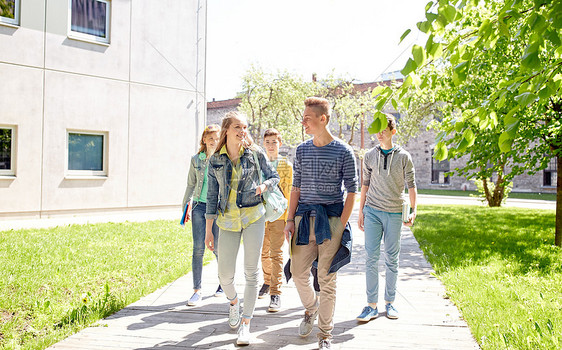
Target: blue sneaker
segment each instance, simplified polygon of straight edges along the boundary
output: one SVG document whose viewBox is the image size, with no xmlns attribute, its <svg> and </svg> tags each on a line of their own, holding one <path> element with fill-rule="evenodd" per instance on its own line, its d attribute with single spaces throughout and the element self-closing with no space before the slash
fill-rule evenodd
<svg viewBox="0 0 562 350">
<path fill-rule="evenodd" d="M 356 318 L 358 321 L 367 322 L 377 317 L 378 315 L 378 308 L 373 308 L 369 306 L 366 306 L 363 310 L 361 314 Z"/>
<path fill-rule="evenodd" d="M 197 292 L 195 292 L 188 301 L 187 306 L 196 306 L 200 302 L 202 298 L 201 296 L 201 292 L 199 291 Z"/>
<path fill-rule="evenodd" d="M 215 293 L 214 294 L 215 297 L 220 297 L 224 295 L 224 292 L 221 286 L 219 285 Z"/>
<path fill-rule="evenodd" d="M 398 312 L 391 303 L 387 303 L 385 306 L 386 310 L 386 317 L 390 319 L 397 319 L 399 318 L 399 314 Z"/>
</svg>

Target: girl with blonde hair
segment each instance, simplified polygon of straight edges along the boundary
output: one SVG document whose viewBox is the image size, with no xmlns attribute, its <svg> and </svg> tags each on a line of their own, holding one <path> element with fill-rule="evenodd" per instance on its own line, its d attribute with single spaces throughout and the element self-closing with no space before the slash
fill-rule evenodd
<svg viewBox="0 0 562 350">
<path fill-rule="evenodd" d="M 264 209 L 262 193 L 275 187 L 279 182 L 279 176 L 268 161 L 264 152 L 253 141 L 248 132 L 248 124 L 245 116 L 237 112 L 228 112 L 223 119 L 220 138 L 215 154 L 210 158 L 209 173 L 209 186 L 206 211 L 207 225 L 205 243 L 209 249 L 216 250 L 212 232 L 212 227 L 214 219 L 219 227 L 218 250 L 218 269 L 219 281 L 230 303 L 228 322 L 231 328 L 238 328 L 237 344 L 246 345 L 250 343 L 250 321 L 253 316 L 258 292 L 259 266 L 265 227 Z M 234 285 L 235 267 L 241 239 L 244 246 L 244 273 L 246 281 L 244 295 L 243 312 L 240 316 L 240 302 Z M 261 181 L 261 172 L 265 181 Z"/>
</svg>

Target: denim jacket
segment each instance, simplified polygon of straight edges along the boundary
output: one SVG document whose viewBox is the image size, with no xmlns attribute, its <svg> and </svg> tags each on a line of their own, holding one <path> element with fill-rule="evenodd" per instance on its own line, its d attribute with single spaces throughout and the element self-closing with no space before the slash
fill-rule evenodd
<svg viewBox="0 0 562 350">
<path fill-rule="evenodd" d="M 186 207 L 187 203 L 194 197 L 196 198 L 200 197 L 203 185 L 206 170 L 208 161 L 205 153 L 196 153 L 191 159 L 190 167 L 188 175 L 187 185 L 182 203 L 182 209 Z"/>
<path fill-rule="evenodd" d="M 329 205 L 307 205 L 299 204 L 295 215 L 302 216 L 295 238 L 297 245 L 306 245 L 309 241 L 310 216 L 313 212 L 316 216 L 315 225 L 315 230 L 316 238 L 322 237 L 318 240 L 322 242 L 326 239 L 331 239 L 331 235 L 328 218 L 332 216 L 340 217 L 343 210 L 343 203 L 337 203 Z M 351 262 L 352 248 L 352 237 L 351 224 L 347 222 L 342 235 L 340 247 L 332 260 L 328 273 L 332 273 L 336 272 L 341 268 Z M 291 260 L 290 258 L 284 268 L 285 275 L 288 283 L 292 276 L 290 269 Z M 313 266 L 317 267 L 317 259 L 313 262 Z"/>
<path fill-rule="evenodd" d="M 309 242 L 310 217 L 313 212 L 316 216 L 315 225 L 315 232 L 317 244 L 322 244 L 325 239 L 331 239 L 331 235 L 328 217 L 340 217 L 344 207 L 344 203 L 333 203 L 335 204 L 325 205 L 319 204 L 315 205 L 299 204 L 295 215 L 302 216 L 297 232 L 296 245 L 307 245 Z M 352 233 L 349 221 L 344 228 L 341 240 L 341 245 L 333 259 L 328 272 L 332 273 L 337 271 L 351 261 L 352 243 Z"/>
<path fill-rule="evenodd" d="M 260 170 L 264 175 L 265 180 L 264 183 L 269 191 L 278 185 L 280 179 L 278 173 L 268 161 L 264 152 L 258 146 L 252 146 L 251 149 L 245 149 L 239 160 L 242 173 L 238 184 L 236 204 L 239 208 L 250 207 L 257 205 L 263 201 L 262 195 L 255 196 L 256 188 L 261 185 L 260 176 Z M 207 203 L 205 217 L 208 219 L 215 219 L 220 211 L 223 215 L 225 211 L 231 187 L 232 169 L 233 165 L 227 154 L 221 154 L 219 149 L 209 160 Z M 259 165 L 255 165 L 255 160 L 252 152 L 256 152 L 259 163 Z"/>
</svg>

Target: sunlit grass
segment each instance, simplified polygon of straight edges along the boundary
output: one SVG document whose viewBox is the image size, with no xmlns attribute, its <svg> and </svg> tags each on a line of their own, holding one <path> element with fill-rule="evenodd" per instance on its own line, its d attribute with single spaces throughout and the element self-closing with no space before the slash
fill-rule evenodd
<svg viewBox="0 0 562 350">
<path fill-rule="evenodd" d="M 435 195 L 452 196 L 462 196 L 466 197 L 473 196 L 477 196 L 480 194 L 476 191 L 449 190 L 441 189 L 417 189 L 419 194 Z M 556 201 L 556 193 L 542 193 L 520 192 L 511 192 L 508 197 L 514 199 L 520 199 L 543 200 Z"/>
<path fill-rule="evenodd" d="M 143 223 L 113 223 L 89 225 L 74 225 L 49 229 L 0 231 L 0 348 L 41 349 L 113 313 L 143 296 L 176 279 L 191 270 L 191 251 L 192 247 L 191 228 L 181 228 L 176 221 L 155 221 Z M 206 262 L 212 257 L 207 253 Z"/>
<path fill-rule="evenodd" d="M 460 309 L 482 349 L 560 349 L 562 344 L 562 249 L 554 246 L 554 211 L 511 208 L 494 208 L 467 206 L 420 206 L 414 233 L 426 256 L 445 285 L 449 296 Z"/>
</svg>

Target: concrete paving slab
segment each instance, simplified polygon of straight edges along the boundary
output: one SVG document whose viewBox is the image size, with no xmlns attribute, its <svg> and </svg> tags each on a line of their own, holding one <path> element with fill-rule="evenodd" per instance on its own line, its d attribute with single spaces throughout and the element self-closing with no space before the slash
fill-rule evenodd
<svg viewBox="0 0 562 350">
<path fill-rule="evenodd" d="M 350 220 L 354 225 L 353 262 L 339 271 L 332 349 L 475 349 L 479 348 L 458 310 L 445 296 L 445 288 L 433 274 L 431 266 L 426 260 L 410 230 L 404 227 L 402 235 L 401 268 L 399 274 L 397 296 L 395 304 L 400 313 L 400 319 L 390 320 L 382 315 L 367 323 L 357 322 L 355 318 L 366 304 L 364 235 L 357 227 L 357 209 Z M 228 306 L 227 298 L 212 296 L 218 284 L 216 263 L 212 262 L 203 268 L 203 300 L 197 307 L 184 306 L 192 292 L 192 275 L 188 274 L 132 304 L 117 313 L 50 347 L 54 349 L 236 349 L 236 331 L 227 326 Z M 308 338 L 299 338 L 297 331 L 304 311 L 294 284 L 290 282 L 282 287 L 282 310 L 277 313 L 267 313 L 269 298 L 257 300 L 255 314 L 251 324 L 252 340 L 250 348 L 261 349 L 317 349 L 316 329 Z M 242 296 L 244 287 L 241 252 L 237 264 L 236 288 Z M 381 291 L 384 285 L 384 267 L 382 259 L 379 263 Z"/>
</svg>

